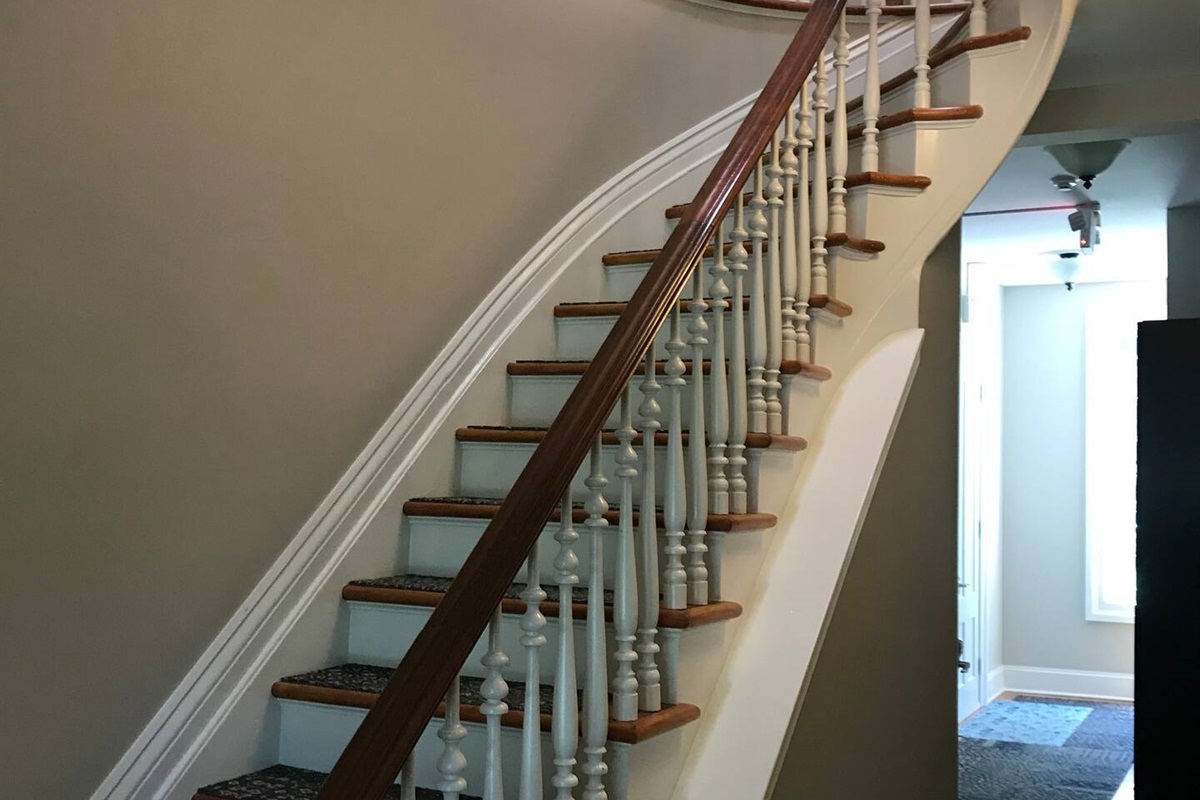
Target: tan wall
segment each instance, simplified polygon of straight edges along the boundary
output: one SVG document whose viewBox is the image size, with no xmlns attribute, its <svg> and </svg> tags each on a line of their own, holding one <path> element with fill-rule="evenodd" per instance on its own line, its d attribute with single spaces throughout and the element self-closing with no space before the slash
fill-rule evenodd
<svg viewBox="0 0 1200 800">
<path fill-rule="evenodd" d="M 927 261 L 921 280 L 920 324 L 926 331 L 920 363 L 834 610 L 787 749 L 783 755 L 774 800 L 952 800 L 956 797 L 955 592 L 958 464 L 959 230 L 956 226 Z"/>
<path fill-rule="evenodd" d="M 6 797 L 86 798 L 466 315 L 526 249 L 593 188 L 665 140 L 761 86 L 796 24 L 700 8 L 680 0 L 341 0 L 217 0 L 213 2 L 10 0 L 0 7 L 0 90 L 3 94 L 3 269 L 0 302 L 2 549 L 0 767 Z"/>
</svg>

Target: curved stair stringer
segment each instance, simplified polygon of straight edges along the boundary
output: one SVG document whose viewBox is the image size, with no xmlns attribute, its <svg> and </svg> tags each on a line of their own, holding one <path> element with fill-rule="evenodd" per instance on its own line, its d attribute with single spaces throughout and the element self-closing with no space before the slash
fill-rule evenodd
<svg viewBox="0 0 1200 800">
<path fill-rule="evenodd" d="M 919 285 L 923 263 L 1012 148 L 1047 88 L 1069 30 L 1078 0 L 1016 0 L 997 4 L 997 12 L 1034 30 L 1022 49 L 971 64 L 985 115 L 971 125 L 937 132 L 937 147 L 918 153 L 922 171 L 934 180 L 922 197 L 903 199 L 907 205 L 870 216 L 870 235 L 888 243 L 888 249 L 871 261 L 839 260 L 836 295 L 853 301 L 855 314 L 845 320 L 819 320 L 815 337 L 819 361 L 844 377 L 827 404 L 814 400 L 801 384 L 790 391 L 788 428 L 810 433 L 810 453 L 790 470 L 778 462 L 758 473 L 760 510 L 783 509 L 753 597 L 738 597 L 747 609 L 730 644 L 730 654 L 710 696 L 688 698 L 704 707 L 704 716 L 687 734 L 685 763 L 670 776 L 633 773 L 635 789 L 629 796 L 699 800 L 767 798 L 809 674 L 818 656 L 824 623 L 836 603 L 837 592 L 907 390 L 906 369 L 915 369 L 921 333 L 917 328 Z M 821 335 L 827 323 L 838 326 L 837 336 Z"/>
</svg>

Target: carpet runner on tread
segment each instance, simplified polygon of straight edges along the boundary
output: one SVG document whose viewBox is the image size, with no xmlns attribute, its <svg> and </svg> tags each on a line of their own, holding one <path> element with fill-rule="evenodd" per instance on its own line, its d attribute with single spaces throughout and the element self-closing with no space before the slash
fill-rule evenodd
<svg viewBox="0 0 1200 800">
<path fill-rule="evenodd" d="M 454 578 L 422 575 L 410 574 L 352 581 L 349 585 L 367 587 L 429 592 L 446 593 Z M 547 583 L 542 586 L 547 602 L 557 603 L 559 598 L 559 589 L 557 585 Z M 525 583 L 511 583 L 506 591 L 504 597 L 519 600 L 521 593 L 527 588 Z M 576 587 L 573 592 L 577 602 L 582 602 L 586 595 L 586 587 Z M 604 604 L 611 605 L 614 599 L 614 592 L 607 588 L 604 592 Z"/>
<path fill-rule="evenodd" d="M 196 796 L 218 800 L 315 800 L 327 774 L 278 764 L 260 771 L 201 788 Z M 442 800 L 443 792 L 434 790 L 417 788 L 417 800 Z M 400 788 L 396 785 L 386 793 L 387 800 L 401 800 Z M 477 797 L 461 795 L 461 800 L 481 800 Z"/>
</svg>

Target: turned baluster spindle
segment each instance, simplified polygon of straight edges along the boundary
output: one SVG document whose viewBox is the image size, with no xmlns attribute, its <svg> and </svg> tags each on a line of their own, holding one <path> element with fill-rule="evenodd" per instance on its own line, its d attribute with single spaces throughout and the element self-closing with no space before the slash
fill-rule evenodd
<svg viewBox="0 0 1200 800">
<path fill-rule="evenodd" d="M 710 511 L 715 514 L 729 514 L 729 482 L 727 476 L 728 459 L 726 453 L 729 430 L 729 391 L 728 387 L 725 327 L 725 313 L 729 306 L 728 298 L 730 291 L 725 279 L 729 272 L 726 266 L 723 246 L 726 231 L 725 220 L 719 222 L 714 244 L 716 255 L 710 273 L 712 280 L 709 291 L 712 298 L 712 343 L 709 349 L 711 355 L 708 435 L 709 456 L 708 461 L 709 498 Z"/>
<path fill-rule="evenodd" d="M 782 345 L 781 356 L 784 361 L 795 361 L 797 357 L 796 302 L 797 280 L 797 234 L 795 205 L 799 167 L 797 152 L 799 140 L 796 134 L 795 115 L 790 107 L 785 116 L 782 144 L 781 162 L 783 180 L 782 237 L 783 241 L 780 280 L 782 311 Z M 801 185 L 800 192 L 806 192 L 808 187 Z"/>
<path fill-rule="evenodd" d="M 846 14 L 842 12 L 835 34 L 834 60 L 836 93 L 834 100 L 834 120 L 832 142 L 832 169 L 829 214 L 829 232 L 834 233 L 847 233 L 846 189 L 845 185 L 848 168 L 848 135 L 846 81 L 846 74 L 849 63 L 848 34 L 846 24 Z"/>
<path fill-rule="evenodd" d="M 749 227 L 752 244 L 752 253 L 749 291 L 750 301 L 748 324 L 748 394 L 749 430 L 757 432 L 767 432 L 767 402 L 765 396 L 766 383 L 765 374 L 767 355 L 767 338 L 766 307 L 763 252 L 768 233 L 767 217 L 764 213 L 767 203 L 764 196 L 765 182 L 763 165 L 760 159 L 755 171 L 754 192 L 750 201 Z"/>
<path fill-rule="evenodd" d="M 635 648 L 638 617 L 637 577 L 635 566 L 635 538 L 633 522 L 633 507 L 634 485 L 638 475 L 638 455 L 632 443 L 637 434 L 632 422 L 632 389 L 627 387 L 620 400 L 620 426 L 617 431 L 618 449 L 616 456 L 616 475 L 620 482 L 620 498 L 613 618 L 615 634 L 615 653 L 616 671 L 612 681 L 612 718 L 619 721 L 633 721 L 637 719 L 639 700 L 635 663 L 638 657 Z"/>
<path fill-rule="evenodd" d="M 540 712 L 539 706 L 540 690 L 540 648 L 546 644 L 545 627 L 547 622 L 539 607 L 547 596 L 540 583 L 540 543 L 535 540 L 528 557 L 526 585 L 520 596 L 526 604 L 526 610 L 521 618 L 520 627 L 522 631 L 521 642 L 526 654 L 526 712 L 523 719 L 521 768 L 519 790 L 519 800 L 542 800 L 542 770 Z"/>
<path fill-rule="evenodd" d="M 686 346 L 682 338 L 679 305 L 675 303 L 670 314 L 670 334 L 666 347 L 668 354 L 663 383 L 668 389 L 667 420 L 668 436 L 663 494 L 664 523 L 666 540 L 664 547 L 663 590 L 662 604 L 668 609 L 684 609 L 687 604 L 686 572 L 683 561 L 686 549 L 683 543 L 686 520 L 686 501 L 684 451 L 682 440 L 682 394 L 686 366 L 682 357 Z"/>
<path fill-rule="evenodd" d="M 709 576 L 706 560 L 708 549 L 705 540 L 708 511 L 707 452 L 705 435 L 704 356 L 708 343 L 709 327 L 704 315 L 709 306 L 704 300 L 704 274 L 701 263 L 697 263 L 693 272 L 693 292 L 689 305 L 690 319 L 689 328 L 691 351 L 691 405 L 688 452 L 690 471 L 688 487 L 687 583 L 687 602 L 692 605 L 704 605 L 708 603 Z M 718 243 L 717 249 L 721 249 L 723 243 Z"/>
<path fill-rule="evenodd" d="M 608 692 L 604 590 L 604 535 L 608 523 L 604 516 L 609 508 L 603 492 L 608 483 L 602 469 L 602 437 L 598 432 L 591 449 L 590 472 L 584 483 L 589 492 L 585 507 L 588 516 L 585 524 L 590 535 L 592 560 L 587 594 L 586 641 L 586 668 L 583 705 L 583 773 L 585 778 L 582 800 L 607 800 L 603 782 L 608 769 L 605 761 L 608 720 Z"/>
<path fill-rule="evenodd" d="M 969 36 L 974 37 L 986 35 L 988 29 L 986 0 L 972 0 L 972 7 L 969 19 Z"/>
<path fill-rule="evenodd" d="M 485 718 L 487 735 L 485 756 L 483 796 L 485 800 L 503 800 L 504 794 L 502 772 L 501 734 L 501 716 L 509 711 L 509 706 L 504 702 L 509 693 L 509 687 L 503 676 L 503 671 L 511 662 L 502 648 L 502 610 L 497 606 L 493 613 L 488 629 L 488 648 L 481 661 L 487 673 L 479 691 L 483 697 L 481 712 Z"/>
<path fill-rule="evenodd" d="M 748 270 L 747 231 L 745 227 L 743 196 L 739 193 L 735 202 L 735 218 L 729 257 L 730 271 L 733 281 L 730 304 L 732 309 L 730 338 L 731 344 L 729 363 L 730 428 L 727 451 L 728 455 L 729 513 L 742 514 L 747 512 L 747 491 L 745 447 L 748 429 L 748 400 L 746 344 L 747 339 L 744 311 L 744 279 Z"/>
<path fill-rule="evenodd" d="M 764 274 L 764 289 L 766 336 L 766 355 L 764 375 L 764 396 L 766 419 L 766 431 L 770 433 L 782 433 L 782 414 L 780 370 L 782 357 L 781 259 L 783 233 L 781 223 L 784 204 L 783 197 L 782 168 L 780 164 L 782 145 L 780 127 L 776 126 L 771 143 L 771 159 L 766 171 L 767 178 L 766 189 L 768 216 L 767 262 Z"/>
<path fill-rule="evenodd" d="M 797 252 L 797 294 L 795 303 L 797 346 L 797 358 L 800 362 L 809 363 L 813 362 L 810 328 L 810 298 L 812 294 L 812 225 L 809 180 L 809 159 L 813 145 L 811 82 L 807 77 L 802 86 L 800 102 L 799 131 L 798 185 L 800 189 L 797 199 L 796 220 L 798 245 Z"/>
<path fill-rule="evenodd" d="M 829 229 L 829 205 L 826 148 L 826 113 L 828 109 L 828 92 L 826 66 L 823 57 L 817 60 L 814 96 L 814 115 L 815 125 L 812 188 L 812 294 L 817 297 L 828 297 L 828 279 L 826 242 Z"/>
<path fill-rule="evenodd" d="M 443 794 L 444 800 L 460 800 L 461 794 L 467 790 L 467 782 L 463 775 L 467 765 L 467 760 L 462 750 L 462 740 L 467 736 L 467 730 L 461 721 L 461 708 L 460 679 L 456 675 L 446 694 L 444 718 L 437 735 L 443 741 L 443 751 L 436 765 L 440 776 L 437 787 Z"/>
<path fill-rule="evenodd" d="M 554 563 L 559 594 L 558 645 L 556 660 L 551 733 L 555 768 L 552 783 L 556 792 L 556 800 L 572 800 L 574 787 L 578 786 L 578 778 L 574 773 L 579 737 L 579 718 L 572 604 L 574 587 L 579 583 L 579 560 L 574 548 L 579 536 L 573 526 L 573 509 L 571 491 L 569 486 L 561 501 L 559 527 L 554 537 L 560 547 Z"/>
<path fill-rule="evenodd" d="M 930 0 L 915 0 L 914 28 L 915 32 L 916 62 L 914 69 L 916 77 L 914 89 L 914 108 L 928 108 L 932 105 L 929 59 L 932 34 Z"/>
<path fill-rule="evenodd" d="M 415 778 L 415 764 L 413 755 L 410 755 L 403 765 L 400 775 L 400 800 L 417 800 L 417 790 Z"/>
<path fill-rule="evenodd" d="M 867 14 L 868 26 L 868 49 L 866 73 L 866 84 L 863 97 L 864 125 L 861 167 L 863 172 L 879 171 L 878 119 L 880 114 L 881 98 L 879 51 L 879 23 L 882 10 L 883 0 L 868 0 Z"/>
<path fill-rule="evenodd" d="M 639 408 L 642 436 L 641 489 L 641 512 L 639 516 L 638 545 L 639 565 L 638 584 L 638 651 L 639 657 L 637 676 L 639 693 L 639 707 L 645 711 L 660 711 L 662 706 L 661 675 L 656 661 L 661 648 L 657 642 L 659 607 L 659 567 L 656 510 L 655 447 L 656 434 L 660 428 L 661 407 L 657 400 L 660 387 L 656 379 L 655 347 L 652 341 L 645 358 L 642 383 L 638 386 L 643 398 Z"/>
</svg>

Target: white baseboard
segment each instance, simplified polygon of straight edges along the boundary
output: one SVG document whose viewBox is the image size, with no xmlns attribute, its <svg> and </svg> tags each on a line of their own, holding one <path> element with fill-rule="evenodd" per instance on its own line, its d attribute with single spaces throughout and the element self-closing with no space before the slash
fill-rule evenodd
<svg viewBox="0 0 1200 800">
<path fill-rule="evenodd" d="M 1004 667 L 1000 666 L 992 670 L 987 676 L 986 693 L 986 702 L 990 702 L 994 700 L 1006 690 L 1004 686 Z"/>
<path fill-rule="evenodd" d="M 1001 689 L 994 694 L 1005 692 L 1132 701 L 1134 697 L 1134 674 L 1041 668 L 1018 666 L 1003 666 L 989 675 L 989 695 L 993 696 L 993 675 L 1002 671 Z"/>
</svg>

